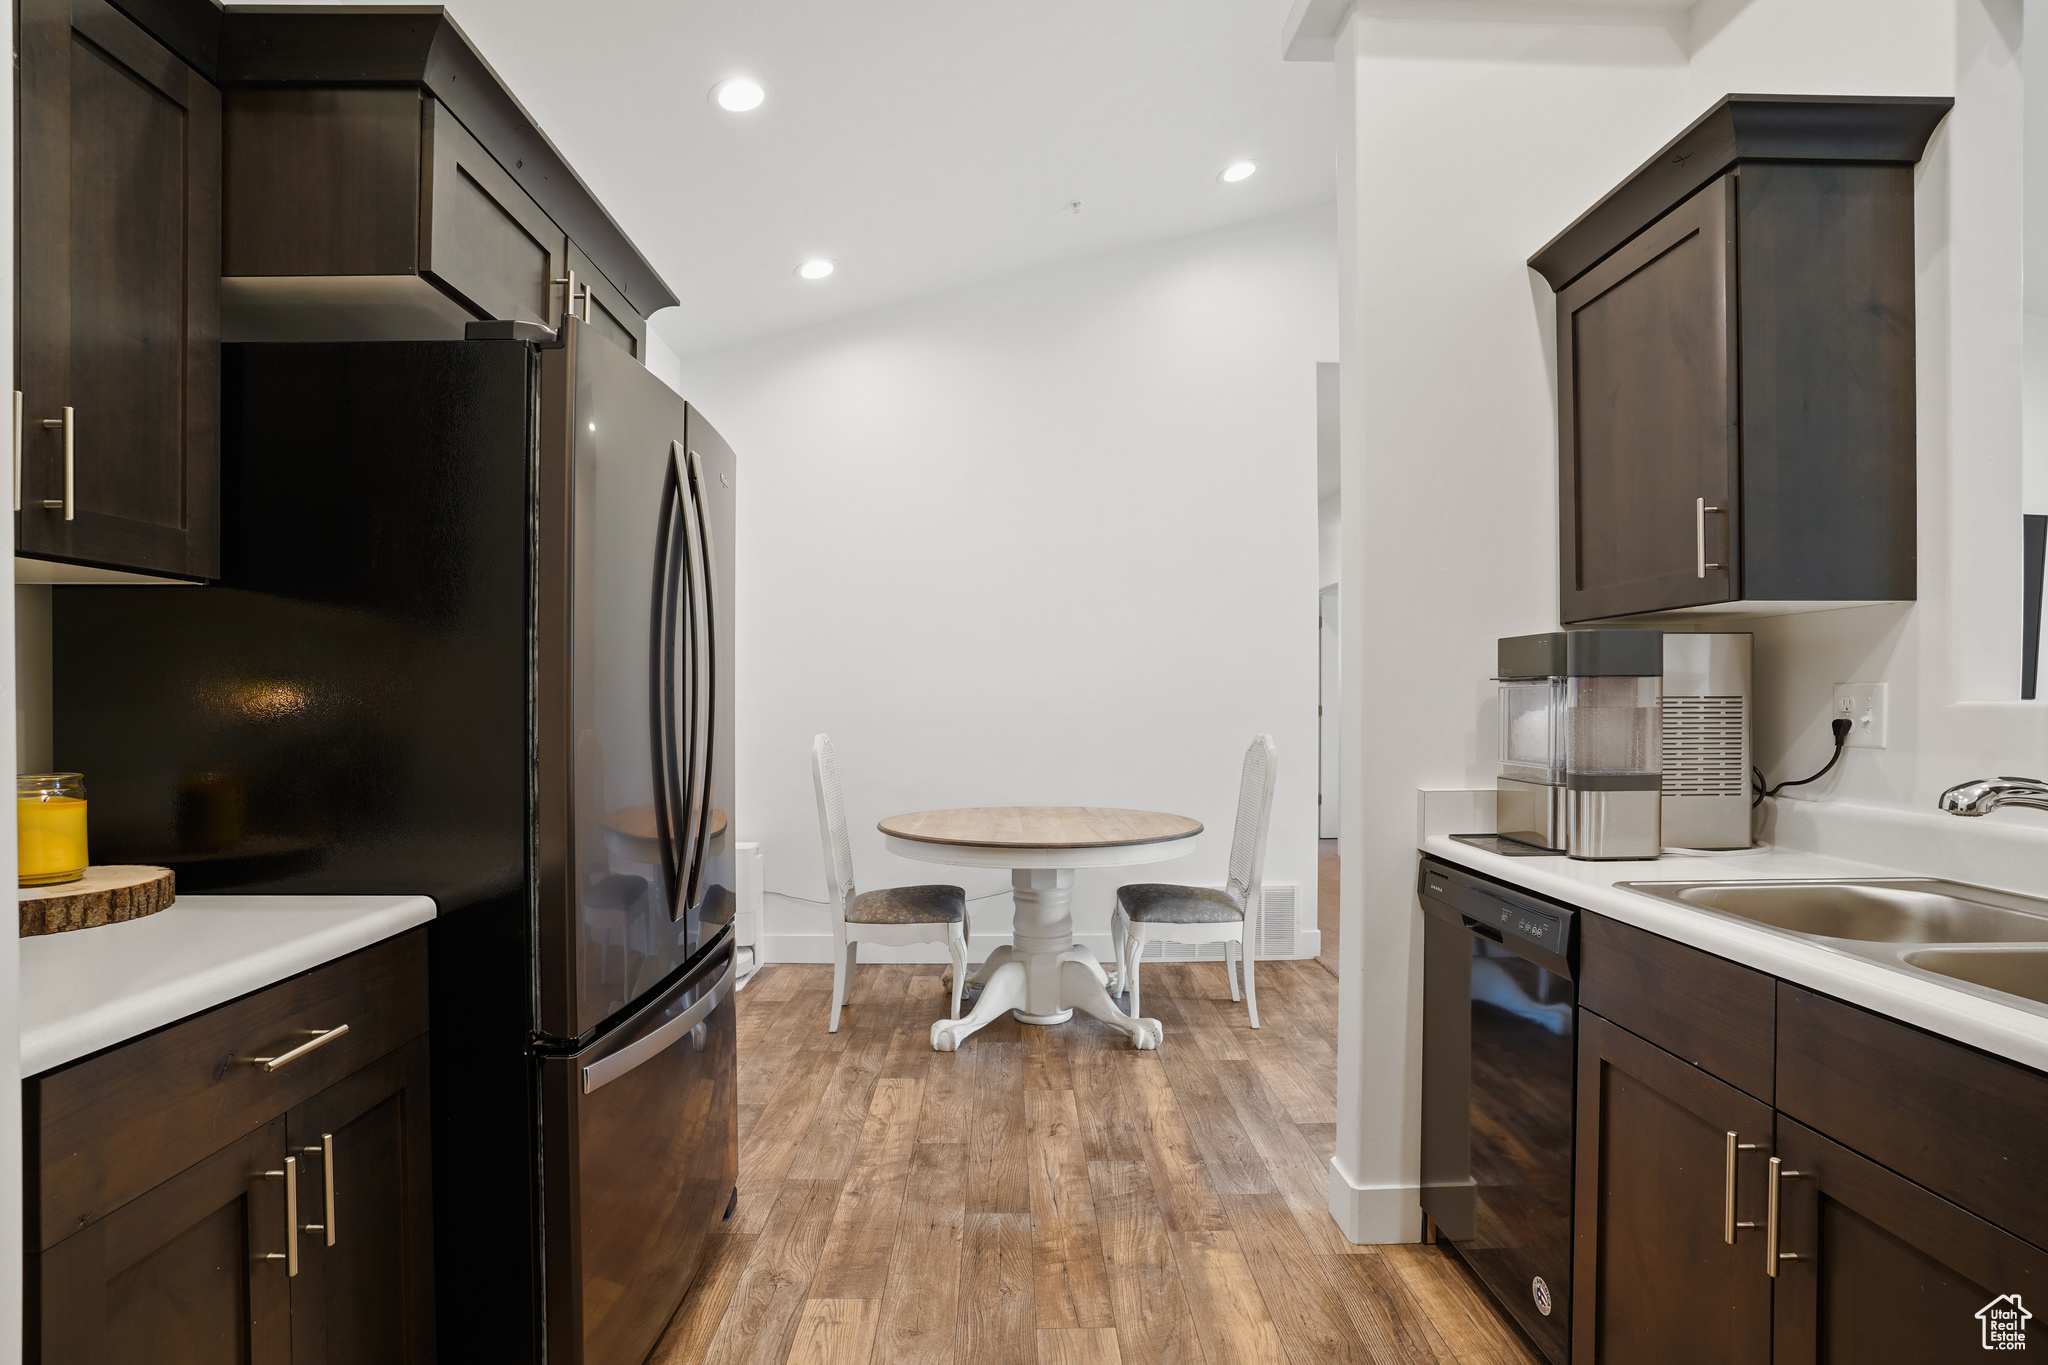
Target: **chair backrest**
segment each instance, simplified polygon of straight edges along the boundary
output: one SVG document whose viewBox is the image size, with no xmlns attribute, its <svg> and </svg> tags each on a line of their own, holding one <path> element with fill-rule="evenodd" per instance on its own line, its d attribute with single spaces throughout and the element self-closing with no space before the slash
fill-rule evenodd
<svg viewBox="0 0 2048 1365">
<path fill-rule="evenodd" d="M 814 737 L 813 768 L 829 900 L 836 915 L 842 918 L 855 897 L 853 862 L 834 748 L 828 735 L 820 734 Z"/>
<path fill-rule="evenodd" d="M 1245 752 L 1225 890 L 1246 914 L 1248 925 L 1255 908 L 1253 898 L 1260 888 L 1277 770 L 1275 747 L 1269 734 L 1257 734 Z"/>
</svg>

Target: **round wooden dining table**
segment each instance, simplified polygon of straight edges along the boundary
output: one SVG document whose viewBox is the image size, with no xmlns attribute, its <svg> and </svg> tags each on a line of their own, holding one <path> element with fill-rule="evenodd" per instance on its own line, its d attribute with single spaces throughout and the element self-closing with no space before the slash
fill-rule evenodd
<svg viewBox="0 0 2048 1365">
<path fill-rule="evenodd" d="M 933 1048 L 947 1052 L 1008 1009 L 1022 1023 L 1050 1026 L 1068 1021 L 1076 1008 L 1123 1031 L 1139 1049 L 1158 1048 L 1164 1029 L 1159 1020 L 1132 1018 L 1117 1007 L 1108 990 L 1108 976 L 1094 952 L 1073 941 L 1072 894 L 1075 868 L 1135 866 L 1184 856 L 1203 826 L 1195 819 L 1166 813 L 1094 807 L 1000 807 L 929 811 L 893 816 L 878 822 L 890 851 L 909 859 L 962 866 L 1010 868 L 1014 903 L 1012 944 L 995 947 L 970 981 L 982 990 L 972 1010 L 959 1019 L 940 1019 L 931 1028 Z"/>
</svg>

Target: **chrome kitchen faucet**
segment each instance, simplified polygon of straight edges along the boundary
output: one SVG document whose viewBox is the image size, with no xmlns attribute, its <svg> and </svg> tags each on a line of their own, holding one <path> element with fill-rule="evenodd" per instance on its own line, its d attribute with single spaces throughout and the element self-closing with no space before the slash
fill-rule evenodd
<svg viewBox="0 0 2048 1365">
<path fill-rule="evenodd" d="M 2048 809 L 2048 783 L 2032 778 L 2003 776 L 1992 779 L 1976 779 L 1956 785 L 1943 792 L 1937 803 L 1941 811 L 1960 816 L 1981 816 L 2006 805 Z"/>
</svg>

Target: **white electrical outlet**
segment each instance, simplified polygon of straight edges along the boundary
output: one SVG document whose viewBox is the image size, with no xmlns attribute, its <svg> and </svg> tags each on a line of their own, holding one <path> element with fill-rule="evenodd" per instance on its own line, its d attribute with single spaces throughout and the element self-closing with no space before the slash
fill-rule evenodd
<svg viewBox="0 0 2048 1365">
<path fill-rule="evenodd" d="M 1886 683 L 1837 683 L 1834 689 L 1834 701 L 1830 719 L 1849 719 L 1852 724 L 1846 743 L 1846 747 L 1886 748 Z"/>
</svg>

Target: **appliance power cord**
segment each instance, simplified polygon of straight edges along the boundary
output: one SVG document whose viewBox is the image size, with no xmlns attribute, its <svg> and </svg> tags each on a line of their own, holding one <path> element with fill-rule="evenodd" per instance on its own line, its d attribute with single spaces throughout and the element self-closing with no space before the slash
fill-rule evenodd
<svg viewBox="0 0 2048 1365">
<path fill-rule="evenodd" d="M 1760 768 L 1752 768 L 1754 778 L 1752 808 L 1759 806 L 1764 799 L 1775 796 L 1785 788 L 1809 784 L 1818 780 L 1832 770 L 1841 759 L 1853 723 L 1848 719 L 1838 718 L 1832 721 L 1834 751 L 1826 765 L 1808 778 L 1781 782 L 1774 787 L 1766 788 L 1764 776 Z"/>
</svg>

